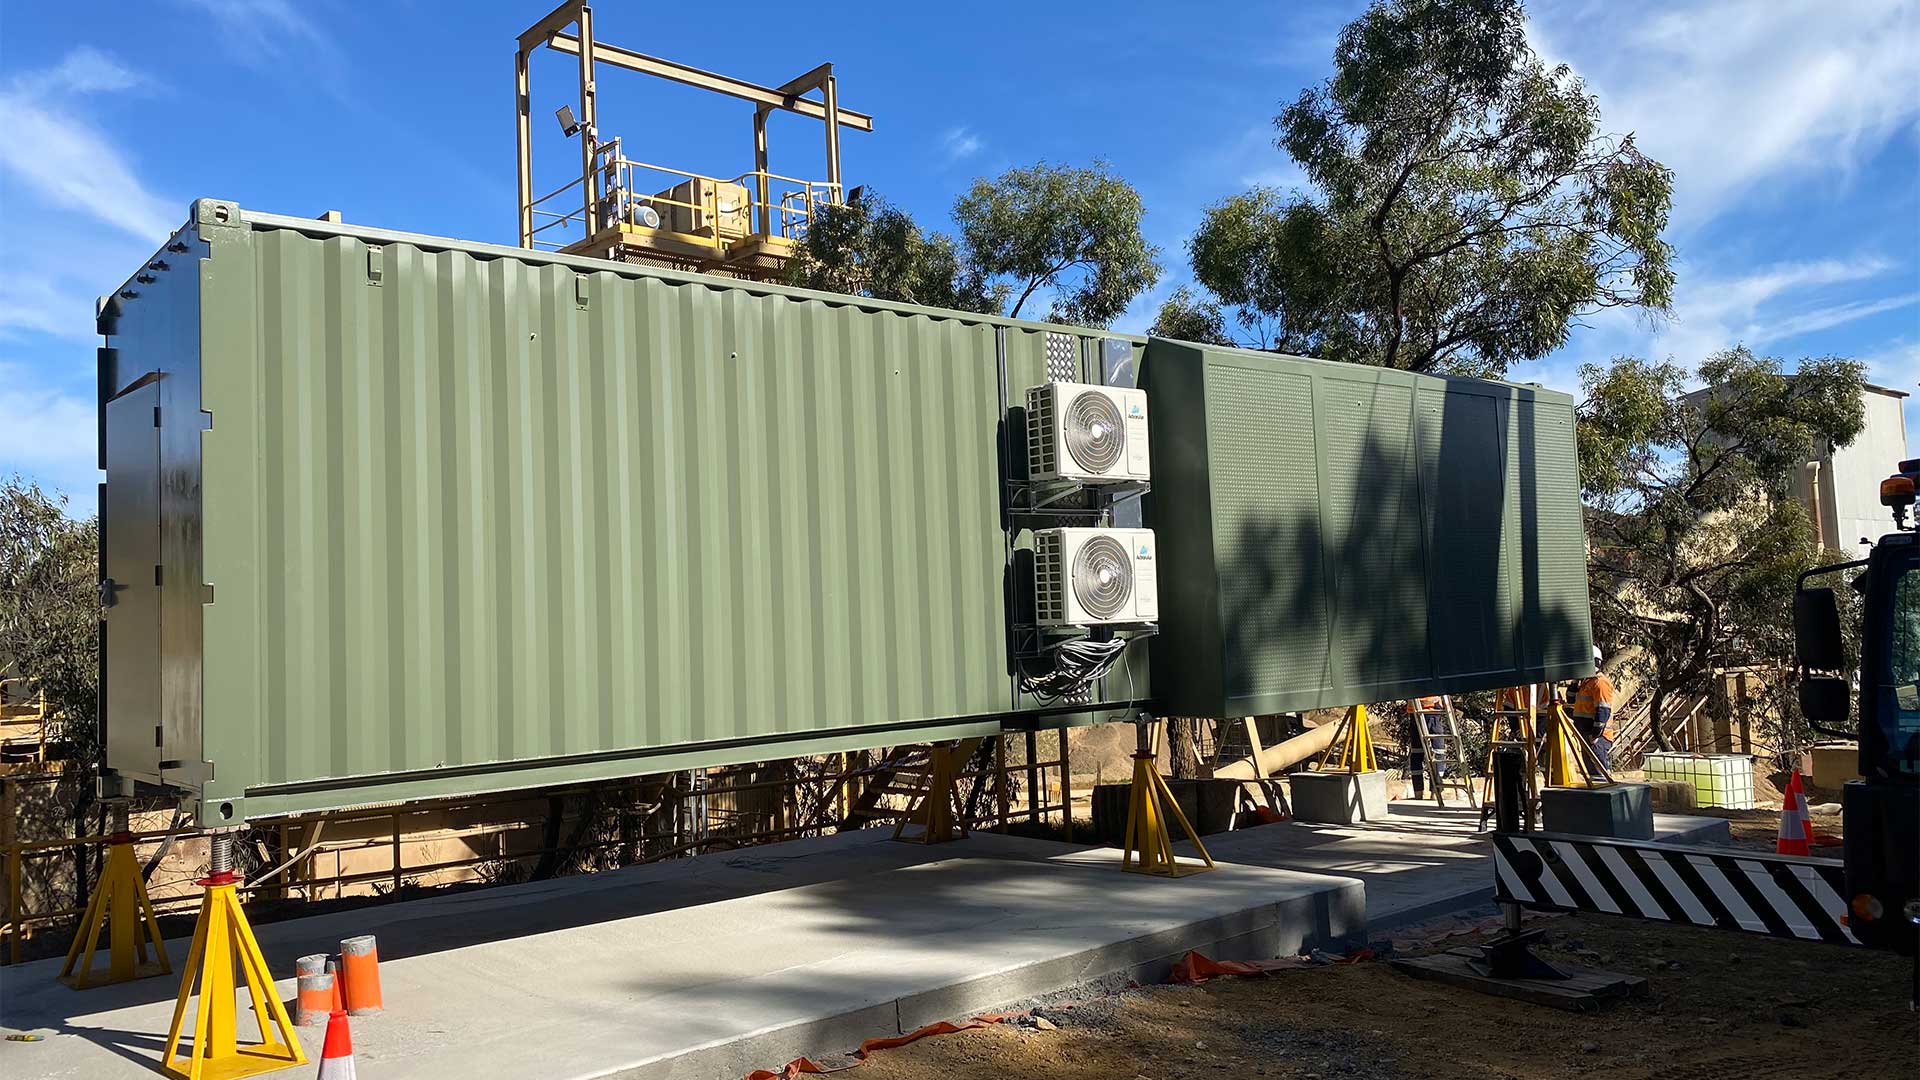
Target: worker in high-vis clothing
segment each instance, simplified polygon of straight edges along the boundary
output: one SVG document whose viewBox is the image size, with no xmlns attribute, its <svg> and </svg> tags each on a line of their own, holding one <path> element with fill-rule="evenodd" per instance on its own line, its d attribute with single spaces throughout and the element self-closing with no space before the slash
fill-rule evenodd
<svg viewBox="0 0 1920 1080">
<path fill-rule="evenodd" d="M 1604 656 L 1597 646 L 1594 651 L 1596 673 L 1578 682 L 1568 712 L 1575 726 L 1592 747 L 1603 768 L 1610 767 L 1610 753 L 1616 734 L 1613 719 L 1613 707 L 1616 694 L 1615 686 L 1602 669 Z"/>
</svg>

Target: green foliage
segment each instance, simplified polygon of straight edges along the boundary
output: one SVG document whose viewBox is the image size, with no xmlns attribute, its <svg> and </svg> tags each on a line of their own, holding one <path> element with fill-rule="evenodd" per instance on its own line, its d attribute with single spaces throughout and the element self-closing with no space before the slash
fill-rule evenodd
<svg viewBox="0 0 1920 1080">
<path fill-rule="evenodd" d="M 1100 161 L 1089 169 L 1041 163 L 1011 170 L 992 180 L 979 179 L 956 202 L 953 211 L 974 270 L 988 278 L 1009 284 L 1013 302 L 1007 314 L 1017 318 L 1042 287 L 1054 291 L 1049 319 L 1102 328 L 1124 312 L 1133 299 L 1154 285 L 1160 276 L 1155 249 L 1140 232 L 1145 209 L 1137 191 Z"/>
<path fill-rule="evenodd" d="M 977 181 L 953 206 L 962 240 L 923 231 L 907 213 L 870 194 L 842 206 L 824 206 L 811 220 L 788 272 L 788 283 L 822 290 L 959 310 L 1033 317 L 1027 305 L 1043 292 L 1052 296 L 1048 318 L 1093 327 L 1106 326 L 1159 279 L 1156 250 L 1140 234 L 1144 210 L 1137 192 L 1100 162 L 1090 169 L 1042 164 Z"/>
<path fill-rule="evenodd" d="M 1625 651 L 1645 681 L 1657 711 L 1671 695 L 1707 693 L 1715 669 L 1747 665 L 1786 668 L 1792 661 L 1791 602 L 1796 574 L 1822 560 L 1818 541 L 1800 504 L 1786 493 L 1793 474 L 1827 444 L 1846 446 L 1863 428 L 1863 366 L 1837 357 L 1803 360 L 1789 376 L 1778 358 L 1758 357 L 1742 346 L 1713 355 L 1697 369 L 1704 389 L 1682 396 L 1689 375 L 1672 362 L 1655 364 L 1629 357 L 1581 370 L 1585 390 L 1577 428 L 1583 494 L 1589 506 L 1590 588 L 1596 634 L 1610 655 Z"/>
<path fill-rule="evenodd" d="M 1666 310 L 1672 293 L 1671 250 L 1660 236 L 1669 215 L 1671 171 L 1637 151 L 1632 138 L 1602 135 L 1598 105 L 1568 67 L 1546 67 L 1526 44 L 1520 0 L 1381 0 L 1343 31 L 1335 52 L 1335 75 L 1304 93 L 1277 118 L 1278 144 L 1301 165 L 1315 192 L 1287 194 L 1260 188 L 1211 206 L 1188 248 L 1196 279 L 1264 347 L 1410 370 L 1500 375 L 1515 361 L 1536 359 L 1564 343 L 1575 318 L 1617 305 Z"/>
<path fill-rule="evenodd" d="M 1237 344 L 1226 324 L 1226 316 L 1220 303 L 1196 295 L 1186 286 L 1180 286 L 1163 302 L 1148 333 L 1153 336 L 1176 339 L 1200 344 L 1231 345 Z"/>
<path fill-rule="evenodd" d="M 80 523 L 64 515 L 64 498 L 52 496 L 16 476 L 0 484 L 0 659 L 12 658 L 22 675 L 45 694 L 49 705 L 61 718 L 75 758 L 86 765 L 96 761 L 99 628 L 97 518 Z"/>
<path fill-rule="evenodd" d="M 1003 302 L 1002 292 L 987 287 L 983 278 L 965 265 L 952 238 L 939 234 L 926 235 L 907 213 L 870 194 L 846 204 L 824 206 L 815 213 L 788 268 L 788 282 L 802 287 L 900 302 L 984 313 L 998 313 Z"/>
</svg>

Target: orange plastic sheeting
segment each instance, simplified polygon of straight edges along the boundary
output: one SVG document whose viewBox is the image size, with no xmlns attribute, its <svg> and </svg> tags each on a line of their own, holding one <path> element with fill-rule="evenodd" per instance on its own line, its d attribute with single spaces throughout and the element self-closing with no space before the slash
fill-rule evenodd
<svg viewBox="0 0 1920 1080">
<path fill-rule="evenodd" d="M 1197 951 L 1189 950 L 1174 966 L 1167 980 L 1172 983 L 1195 984 L 1219 977 L 1265 975 L 1277 971 L 1318 965 L 1315 961 L 1302 957 L 1291 957 L 1268 960 L 1244 961 L 1221 961 L 1212 959 Z M 1371 949 L 1362 948 L 1339 959 L 1336 963 L 1349 964 L 1371 959 L 1374 955 Z"/>
<path fill-rule="evenodd" d="M 856 1052 L 857 1062 L 829 1069 L 805 1057 L 795 1058 L 777 1071 L 760 1069 L 747 1074 L 744 1080 L 791 1080 L 798 1076 L 808 1074 L 819 1075 L 851 1069 L 864 1062 L 872 1053 L 905 1045 L 926 1037 L 982 1028 L 1024 1015 L 1024 1013 L 1005 1013 L 1001 1014 L 984 1014 L 960 1023 L 943 1021 L 923 1026 L 905 1035 L 869 1039 L 864 1041 Z"/>
</svg>

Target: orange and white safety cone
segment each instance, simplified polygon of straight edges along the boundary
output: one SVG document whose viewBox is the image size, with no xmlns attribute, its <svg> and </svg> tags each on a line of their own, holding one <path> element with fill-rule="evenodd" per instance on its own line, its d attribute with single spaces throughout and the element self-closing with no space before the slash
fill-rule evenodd
<svg viewBox="0 0 1920 1080">
<path fill-rule="evenodd" d="M 335 1010 L 329 1016 L 323 1049 L 316 1080 L 356 1080 L 356 1069 L 352 1049 L 348 1017 L 346 1012 Z"/>
<path fill-rule="evenodd" d="M 340 966 L 342 993 L 346 1011 L 354 1017 L 379 1013 L 383 1006 L 379 976 L 376 939 L 372 934 L 344 939 L 340 944 Z"/>
<path fill-rule="evenodd" d="M 1800 773 L 1796 770 L 1792 774 L 1784 795 L 1776 850 L 1777 854 L 1805 856 L 1809 855 L 1812 838 L 1812 827 L 1808 812 Z"/>
</svg>

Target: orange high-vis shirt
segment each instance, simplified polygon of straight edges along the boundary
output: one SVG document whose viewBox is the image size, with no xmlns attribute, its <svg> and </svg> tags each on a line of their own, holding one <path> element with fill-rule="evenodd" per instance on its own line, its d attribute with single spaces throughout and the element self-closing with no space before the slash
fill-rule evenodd
<svg viewBox="0 0 1920 1080">
<path fill-rule="evenodd" d="M 1496 708 L 1503 711 L 1525 712 L 1527 708 L 1527 687 L 1513 687 L 1499 691 Z"/>
<path fill-rule="evenodd" d="M 1615 686 L 1604 673 L 1597 673 L 1579 683 L 1570 711 L 1575 716 L 1590 718 L 1597 716 L 1599 706 L 1607 706 L 1609 714 L 1603 735 L 1610 739 L 1614 737 L 1611 712 L 1616 692 Z"/>
<path fill-rule="evenodd" d="M 1443 712 L 1445 707 L 1441 696 L 1435 695 L 1429 695 L 1414 699 L 1412 706 L 1415 711 L 1428 712 Z"/>
</svg>

